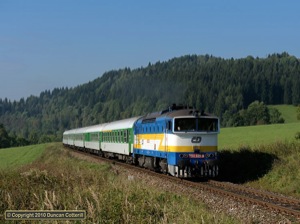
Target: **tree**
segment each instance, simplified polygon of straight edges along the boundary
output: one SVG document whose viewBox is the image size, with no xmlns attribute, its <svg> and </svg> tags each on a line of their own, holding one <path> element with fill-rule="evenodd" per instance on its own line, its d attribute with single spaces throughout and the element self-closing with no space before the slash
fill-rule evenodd
<svg viewBox="0 0 300 224">
<path fill-rule="evenodd" d="M 267 107 L 263 102 L 255 101 L 254 102 L 250 104 L 247 110 L 246 117 L 246 121 L 245 123 L 249 125 L 265 124 L 269 124 L 270 122 L 270 116 L 269 111 Z"/>
<path fill-rule="evenodd" d="M 0 148 L 6 148 L 10 147 L 10 138 L 4 126 L 2 125 L 4 124 L 0 124 Z"/>
<path fill-rule="evenodd" d="M 270 122 L 271 124 L 280 123 L 284 123 L 284 119 L 281 117 L 281 113 L 277 110 L 279 109 L 274 108 L 270 108 L 269 110 L 270 118 Z"/>
</svg>

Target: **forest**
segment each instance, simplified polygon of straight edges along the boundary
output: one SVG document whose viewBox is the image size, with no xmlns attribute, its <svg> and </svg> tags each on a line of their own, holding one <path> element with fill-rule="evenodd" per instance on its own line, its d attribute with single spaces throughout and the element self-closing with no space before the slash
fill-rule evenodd
<svg viewBox="0 0 300 224">
<path fill-rule="evenodd" d="M 26 140 L 32 144 L 41 142 L 60 141 L 64 130 L 146 114 L 151 112 L 163 110 L 173 103 L 188 105 L 221 117 L 221 127 L 275 123 L 284 122 L 276 111 L 264 109 L 266 105 L 285 104 L 300 105 L 300 59 L 285 52 L 278 54 L 271 54 L 264 58 L 249 56 L 245 58 L 236 59 L 232 58 L 226 59 L 209 55 L 188 55 L 153 64 L 149 63 L 148 66 L 134 69 L 126 68 L 107 72 L 90 82 L 71 88 L 65 87 L 42 91 L 39 96 L 31 96 L 26 99 L 22 98 L 18 101 L 11 101 L 6 98 L 0 100 L 0 122 L 12 138 Z M 261 108 L 264 119 L 258 118 L 253 119 L 253 114 L 257 114 L 255 108 Z"/>
</svg>

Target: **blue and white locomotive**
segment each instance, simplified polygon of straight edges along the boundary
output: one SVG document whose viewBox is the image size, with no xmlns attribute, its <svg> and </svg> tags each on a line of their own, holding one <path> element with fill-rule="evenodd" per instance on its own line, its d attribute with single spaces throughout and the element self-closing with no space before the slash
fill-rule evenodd
<svg viewBox="0 0 300 224">
<path fill-rule="evenodd" d="M 64 132 L 63 137 L 63 143 L 68 146 L 95 153 L 106 157 L 115 158 L 153 170 L 184 178 L 191 177 L 201 177 L 203 176 L 214 177 L 218 175 L 218 156 L 217 152 L 219 128 L 219 118 L 196 110 L 191 108 L 173 105 L 166 110 L 142 116 L 84 128 L 75 129 Z"/>
</svg>

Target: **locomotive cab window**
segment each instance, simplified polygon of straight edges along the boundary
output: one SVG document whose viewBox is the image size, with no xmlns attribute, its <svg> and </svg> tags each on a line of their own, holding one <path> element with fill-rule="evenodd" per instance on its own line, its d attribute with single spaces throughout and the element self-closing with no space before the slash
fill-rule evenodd
<svg viewBox="0 0 300 224">
<path fill-rule="evenodd" d="M 174 131 L 177 132 L 214 132 L 218 131 L 218 119 L 216 118 L 175 118 L 174 124 Z"/>
</svg>

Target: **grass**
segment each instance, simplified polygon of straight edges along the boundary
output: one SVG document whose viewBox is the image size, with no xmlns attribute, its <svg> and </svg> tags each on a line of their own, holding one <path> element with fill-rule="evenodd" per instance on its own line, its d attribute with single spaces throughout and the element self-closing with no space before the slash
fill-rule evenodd
<svg viewBox="0 0 300 224">
<path fill-rule="evenodd" d="M 300 132 L 300 123 L 285 123 L 283 124 L 263 125 L 242 127 L 226 128 L 222 128 L 218 139 L 219 145 L 219 150 L 226 149 L 237 149 L 242 147 L 246 147 L 250 146 L 251 147 L 274 143 L 275 142 L 287 141 L 291 141 L 295 139 L 296 132 Z"/>
<path fill-rule="evenodd" d="M 6 168 L 0 170 L 0 214 L 3 214 L 6 209 L 27 210 L 86 210 L 87 214 L 87 219 L 79 223 L 200 223 L 239 223 L 238 221 L 221 213 L 217 215 L 203 204 L 197 200 L 191 197 L 183 195 L 179 195 L 171 191 L 166 191 L 158 188 L 146 181 L 137 179 L 132 180 L 122 173 L 115 172 L 113 165 L 96 163 L 85 161 L 74 157 L 58 143 L 48 145 L 43 153 L 36 161 L 13 170 Z"/>
<path fill-rule="evenodd" d="M 251 151 L 253 152 L 258 151 L 265 154 L 273 157 L 270 169 L 266 171 L 264 175 L 254 180 L 247 182 L 246 185 L 271 191 L 281 193 L 287 195 L 294 196 L 300 198 L 300 175 L 299 171 L 300 163 L 300 141 L 294 141 L 292 142 L 284 142 L 261 146 L 257 148 L 253 148 Z M 252 167 L 255 169 L 253 164 Z M 243 161 L 246 163 L 248 161 Z M 271 160 L 268 161 L 271 162 Z"/>
<path fill-rule="evenodd" d="M 15 169 L 21 166 L 32 162 L 38 158 L 40 157 L 44 150 L 46 145 L 42 144 L 43 145 L 34 145 L 23 147 L 10 148 L 0 149 L 0 169 L 8 168 L 9 169 Z"/>
<path fill-rule="evenodd" d="M 271 144 L 278 141 L 289 141 L 294 140 L 297 132 L 300 132 L 300 122 L 297 118 L 296 107 L 292 105 L 270 105 L 269 108 L 274 108 L 278 109 L 281 113 L 285 121 L 285 124 L 262 125 L 242 127 L 222 128 L 219 137 L 219 149 L 237 149 L 243 147 L 264 145 L 267 144 Z"/>
<path fill-rule="evenodd" d="M 220 180 L 229 181 L 284 194 L 300 198 L 300 175 L 299 171 L 300 163 L 300 140 L 295 140 L 296 133 L 300 133 L 300 122 L 296 118 L 296 107 L 284 105 L 271 106 L 276 108 L 281 112 L 286 123 L 280 124 L 253 126 L 244 127 L 226 128 L 221 129 L 219 137 L 220 161 Z"/>
<path fill-rule="evenodd" d="M 291 123 L 300 122 L 298 119 L 297 121 L 297 111 L 296 113 L 297 108 L 296 106 L 290 105 L 270 105 L 269 108 L 274 108 L 278 109 L 285 121 L 285 123 Z"/>
</svg>

